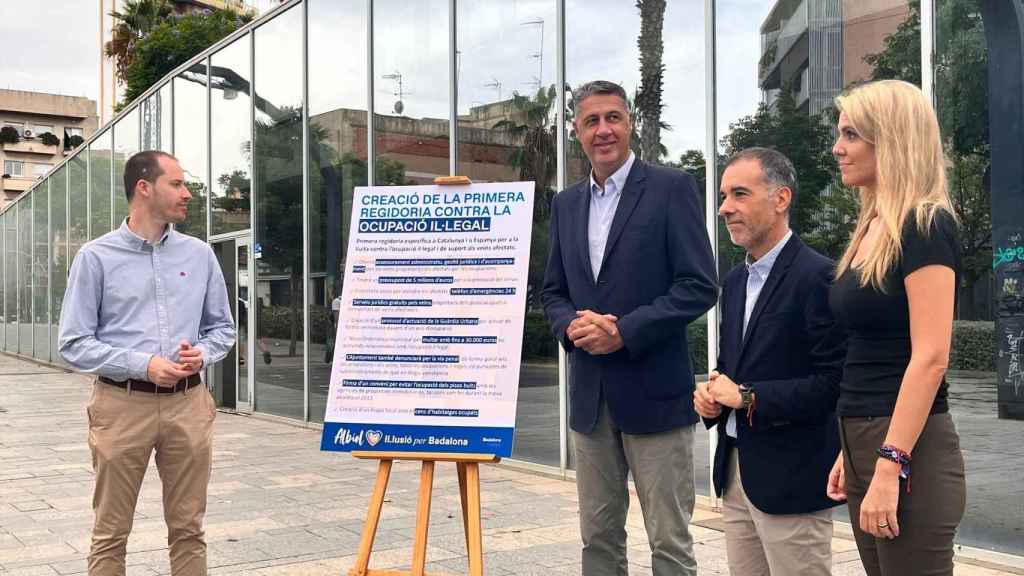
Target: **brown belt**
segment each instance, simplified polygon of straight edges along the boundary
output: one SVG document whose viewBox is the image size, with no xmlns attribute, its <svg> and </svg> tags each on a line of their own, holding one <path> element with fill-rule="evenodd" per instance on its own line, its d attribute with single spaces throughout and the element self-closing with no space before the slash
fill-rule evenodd
<svg viewBox="0 0 1024 576">
<path fill-rule="evenodd" d="M 177 382 L 173 387 L 167 387 L 159 386 L 149 381 L 130 379 L 126 381 L 118 381 L 102 376 L 97 379 L 102 383 L 133 391 L 147 393 L 170 394 L 180 392 L 194 387 L 202 383 L 199 374 L 194 374 Z"/>
</svg>

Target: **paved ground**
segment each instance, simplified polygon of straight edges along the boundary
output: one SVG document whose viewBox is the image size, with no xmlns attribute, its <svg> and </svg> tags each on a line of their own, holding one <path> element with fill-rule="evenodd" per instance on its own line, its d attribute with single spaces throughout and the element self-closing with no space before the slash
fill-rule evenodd
<svg viewBox="0 0 1024 576">
<path fill-rule="evenodd" d="M 207 527 L 212 574 L 339 575 L 352 565 L 375 472 L 374 464 L 318 451 L 319 431 L 261 418 L 219 414 L 216 426 L 216 449 Z M 92 483 L 83 406 L 89 394 L 88 379 L 0 355 L 0 574 L 4 576 L 83 573 L 92 517 L 90 504 Z M 485 466 L 482 472 L 485 572 L 490 575 L 564 575 L 580 573 L 575 488 L 573 483 L 502 466 Z M 409 564 L 418 470 L 413 463 L 396 464 L 377 544 L 374 567 L 398 567 Z M 466 573 L 454 470 L 442 465 L 436 481 L 427 568 L 440 573 Z M 142 490 L 128 556 L 130 575 L 168 574 L 157 471 L 151 469 Z M 693 530 L 702 575 L 725 574 L 724 545 L 717 513 L 701 505 L 695 516 Z M 968 551 L 956 570 L 959 575 L 1024 574 L 1024 558 Z M 629 520 L 631 574 L 650 574 L 639 507 L 634 504 Z M 862 574 L 852 541 L 840 534 L 834 541 L 836 575 Z"/>
</svg>

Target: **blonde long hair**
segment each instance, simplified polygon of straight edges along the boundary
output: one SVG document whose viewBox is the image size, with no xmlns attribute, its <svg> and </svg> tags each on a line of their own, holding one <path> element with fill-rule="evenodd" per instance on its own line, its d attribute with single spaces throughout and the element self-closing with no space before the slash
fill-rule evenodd
<svg viewBox="0 0 1024 576">
<path fill-rule="evenodd" d="M 837 278 L 849 269 L 856 251 L 867 232 L 870 221 L 877 216 L 881 227 L 879 239 L 866 255 L 859 268 L 861 286 L 871 285 L 884 292 L 883 279 L 901 256 L 901 237 L 904 224 L 912 214 L 920 233 L 927 235 L 937 211 L 944 210 L 956 218 L 948 193 L 944 158 L 938 122 L 932 107 L 920 89 L 909 83 L 897 80 L 883 80 L 860 85 L 837 97 L 835 103 L 839 111 L 844 112 L 860 137 L 874 146 L 876 158 L 876 183 L 873 188 L 859 187 L 860 211 L 854 233 L 837 267 Z"/>
</svg>

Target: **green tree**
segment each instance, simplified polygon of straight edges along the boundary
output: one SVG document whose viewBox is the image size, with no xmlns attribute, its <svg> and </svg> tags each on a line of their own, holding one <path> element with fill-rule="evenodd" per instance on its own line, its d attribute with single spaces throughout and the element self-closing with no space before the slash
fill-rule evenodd
<svg viewBox="0 0 1024 576">
<path fill-rule="evenodd" d="M 986 176 L 990 168 L 987 47 L 979 0 L 947 0 L 937 4 L 936 23 L 937 46 L 934 58 L 936 107 L 948 164 L 949 192 L 960 222 L 961 251 L 964 256 L 961 287 L 964 292 L 957 315 L 963 319 L 979 318 L 972 295 L 975 285 L 991 270 L 991 200 Z M 908 18 L 886 39 L 883 51 L 866 57 L 865 61 L 874 67 L 872 79 L 896 78 L 920 84 L 920 8 L 918 0 L 912 0 Z"/>
<path fill-rule="evenodd" d="M 824 204 L 822 196 L 836 180 L 836 165 L 831 155 L 832 133 L 828 122 L 823 115 L 810 115 L 798 109 L 790 86 L 784 86 L 772 108 L 761 104 L 755 113 L 740 119 L 730 125 L 730 133 L 723 138 L 722 145 L 727 157 L 746 148 L 757 146 L 776 149 L 784 154 L 793 162 L 798 181 L 798 192 L 795 204 L 791 209 L 790 226 L 810 244 L 828 253 L 828 246 L 822 239 L 835 232 L 822 226 L 821 210 Z"/>
<path fill-rule="evenodd" d="M 511 165 L 518 168 L 520 180 L 535 182 L 535 190 L 531 236 L 531 252 L 527 291 L 528 307 L 540 307 L 540 293 L 549 246 L 549 235 L 550 203 L 556 192 L 550 184 L 556 171 L 557 146 L 554 107 L 557 94 L 555 84 L 548 87 L 540 89 L 534 97 L 530 98 L 517 94 L 513 95 L 513 108 L 515 112 L 511 117 L 495 124 L 494 129 L 508 131 L 516 141 L 521 141 L 522 145 L 514 148 L 509 159 Z"/>
<path fill-rule="evenodd" d="M 168 0 L 126 0 L 121 11 L 114 11 L 110 13 L 114 23 L 111 32 L 111 39 L 104 46 L 105 55 L 113 59 L 115 64 L 115 77 L 122 83 L 127 82 L 128 70 L 135 59 L 135 51 L 138 43 L 153 29 L 173 13 L 173 7 Z"/>
<path fill-rule="evenodd" d="M 164 19 L 134 44 L 125 74 L 125 94 L 120 106 L 133 101 L 166 75 L 202 51 L 233 32 L 250 20 L 252 16 L 239 16 L 229 11 L 215 10 L 196 12 Z"/>
<path fill-rule="evenodd" d="M 663 126 L 661 118 L 663 107 L 662 97 L 664 68 L 663 59 L 663 28 L 666 5 L 666 0 L 636 0 L 636 6 L 639 10 L 641 18 L 640 33 L 637 42 L 640 55 L 640 70 L 641 82 L 634 98 L 634 124 L 639 125 L 641 158 L 651 162 L 657 162 L 664 152 L 660 137 L 660 132 Z"/>
</svg>

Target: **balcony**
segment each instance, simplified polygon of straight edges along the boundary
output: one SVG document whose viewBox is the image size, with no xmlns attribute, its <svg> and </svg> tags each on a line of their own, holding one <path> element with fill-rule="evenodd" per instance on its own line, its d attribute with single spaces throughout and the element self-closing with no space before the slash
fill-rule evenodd
<svg viewBox="0 0 1024 576">
<path fill-rule="evenodd" d="M 21 176 L 11 176 L 2 179 L 2 188 L 5 193 L 15 193 L 17 194 L 29 189 L 36 181 L 37 178 Z"/>
<path fill-rule="evenodd" d="M 16 143 L 3 143 L 3 151 L 8 152 L 29 153 L 50 156 L 58 155 L 59 149 L 59 145 L 47 146 L 37 139 L 24 139 Z"/>
</svg>

